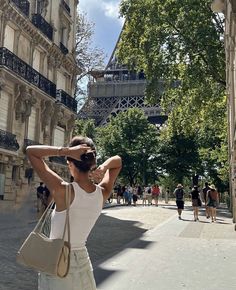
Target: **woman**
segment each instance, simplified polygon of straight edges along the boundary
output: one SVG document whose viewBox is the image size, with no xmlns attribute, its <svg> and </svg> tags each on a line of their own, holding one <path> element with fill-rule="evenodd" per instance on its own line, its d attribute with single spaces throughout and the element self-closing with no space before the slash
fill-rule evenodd
<svg viewBox="0 0 236 290">
<path fill-rule="evenodd" d="M 87 238 L 101 212 L 104 202 L 107 200 L 122 166 L 121 159 L 118 155 L 108 159 L 94 171 L 96 164 L 96 151 L 92 140 L 86 137 L 77 136 L 72 139 L 69 147 L 41 146 L 27 146 L 27 155 L 34 169 L 37 173 L 39 177 L 46 185 L 52 194 L 56 204 L 56 207 L 52 213 L 50 238 L 57 238 L 62 237 L 62 232 L 65 219 L 66 208 L 65 199 L 66 186 L 64 180 L 58 175 L 50 169 L 43 159 L 50 156 L 66 156 L 70 173 L 74 180 L 71 187 L 70 218 L 71 240 L 71 260 L 69 274 L 64 278 L 54 277 L 43 273 L 39 273 L 38 290 L 60 290 L 65 289 L 92 290 L 96 289 L 91 263 L 85 246 Z M 92 182 L 92 179 L 102 178 L 101 182 L 97 185 Z M 92 174 L 90 170 L 94 170 Z"/>
<path fill-rule="evenodd" d="M 210 211 L 211 218 L 212 222 L 215 222 L 216 220 L 216 208 L 219 202 L 219 194 L 216 189 L 214 185 L 211 185 L 210 188 L 207 193 L 207 206 L 209 207 Z"/>
<path fill-rule="evenodd" d="M 193 211 L 194 215 L 194 221 L 199 221 L 198 215 L 200 203 L 201 202 L 198 187 L 197 185 L 194 185 L 193 189 L 190 194 L 191 194 L 192 202 Z"/>
</svg>

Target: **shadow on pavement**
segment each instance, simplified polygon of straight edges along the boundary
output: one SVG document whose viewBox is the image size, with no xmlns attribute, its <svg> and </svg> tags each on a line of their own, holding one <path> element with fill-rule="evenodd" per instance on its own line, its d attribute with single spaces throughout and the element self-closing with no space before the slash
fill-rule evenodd
<svg viewBox="0 0 236 290">
<path fill-rule="evenodd" d="M 122 251 L 129 248 L 147 249 L 152 243 L 151 242 L 142 240 L 142 236 L 148 230 L 138 227 L 139 223 L 135 221 L 126 220 L 122 220 L 108 216 L 102 213 L 91 233 L 88 240 L 87 245 L 91 260 L 94 267 L 94 272 L 97 285 L 99 285 L 111 276 L 115 274 L 115 271 L 109 271 L 104 269 L 100 267 L 101 263 L 102 263 L 116 255 L 117 255 Z"/>
</svg>

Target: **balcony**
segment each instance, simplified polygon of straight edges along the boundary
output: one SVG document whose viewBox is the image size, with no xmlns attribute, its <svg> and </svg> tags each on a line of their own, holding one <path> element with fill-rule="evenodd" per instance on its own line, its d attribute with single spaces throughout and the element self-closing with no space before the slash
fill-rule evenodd
<svg viewBox="0 0 236 290">
<path fill-rule="evenodd" d="M 29 146 L 34 145 L 43 145 L 39 143 L 39 142 L 28 139 L 24 139 L 24 143 L 23 152 L 25 153 L 26 152 L 26 148 Z"/>
<path fill-rule="evenodd" d="M 49 157 L 49 161 L 51 162 L 58 163 L 64 165 L 68 164 L 67 163 L 66 159 L 64 158 L 66 157 L 60 156 L 51 156 L 53 157 Z"/>
<path fill-rule="evenodd" d="M 22 14 L 25 14 L 25 16 L 29 17 L 29 8 L 30 6 L 29 1 L 25 0 L 12 0 L 13 3 L 17 6 L 19 10 L 22 10 L 20 11 L 24 13 Z"/>
<path fill-rule="evenodd" d="M 45 35 L 51 40 L 53 39 L 53 27 L 39 14 L 34 14 L 32 18 L 32 23 Z"/>
<path fill-rule="evenodd" d="M 19 76 L 23 78 L 27 81 L 34 85 L 49 95 L 54 98 L 56 97 L 56 85 L 42 75 L 10 51 L 3 47 L 1 48 L 0 49 L 0 65 L 6 66 L 8 68 Z"/>
<path fill-rule="evenodd" d="M 62 89 L 58 89 L 60 90 L 57 90 L 57 100 L 76 113 L 77 111 L 77 101 L 64 91 Z"/>
<path fill-rule="evenodd" d="M 4 131 L 0 129 L 0 148 L 1 148 L 12 151 L 17 151 L 19 148 L 20 147 L 16 139 L 16 135 L 13 134 L 9 132 L 5 131 Z"/>
<path fill-rule="evenodd" d="M 68 13 L 69 15 L 70 13 L 70 8 L 68 4 L 63 0 L 61 2 L 62 5 Z"/>
<path fill-rule="evenodd" d="M 64 44 L 60 42 L 60 49 L 64 55 L 68 54 L 69 51 L 68 50 L 64 45 Z"/>
</svg>

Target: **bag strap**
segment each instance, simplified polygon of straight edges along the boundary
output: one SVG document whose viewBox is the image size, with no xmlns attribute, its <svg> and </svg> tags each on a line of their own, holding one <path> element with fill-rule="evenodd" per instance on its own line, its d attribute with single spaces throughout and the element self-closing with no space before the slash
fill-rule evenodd
<svg viewBox="0 0 236 290">
<path fill-rule="evenodd" d="M 64 241 L 66 230 L 67 227 L 68 241 L 70 245 L 70 227 L 69 216 L 69 212 L 71 196 L 71 185 L 70 183 L 66 183 L 66 192 L 65 196 L 66 202 L 66 216 L 62 238 Z M 37 223 L 33 231 L 34 232 L 41 232 L 44 225 L 46 221 L 47 215 L 49 215 L 53 206 L 55 202 L 54 199 L 53 199 L 47 207 L 46 209 Z"/>
<path fill-rule="evenodd" d="M 72 184 L 68 183 L 66 185 L 66 216 L 64 228 L 62 239 L 64 240 L 65 238 L 66 229 L 67 227 L 68 242 L 70 245 L 70 229 L 69 212 L 70 207 L 71 193 L 71 185 Z"/>
<path fill-rule="evenodd" d="M 47 216 L 50 214 L 50 210 L 51 210 L 55 202 L 54 203 L 54 199 L 52 199 L 52 200 L 45 210 L 40 218 L 37 223 L 33 231 L 34 232 L 41 232 L 44 225 L 46 221 Z"/>
</svg>

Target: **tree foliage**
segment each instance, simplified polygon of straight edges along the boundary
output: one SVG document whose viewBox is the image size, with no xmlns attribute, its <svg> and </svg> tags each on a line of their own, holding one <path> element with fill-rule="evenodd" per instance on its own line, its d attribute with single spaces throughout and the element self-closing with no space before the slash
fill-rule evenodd
<svg viewBox="0 0 236 290">
<path fill-rule="evenodd" d="M 98 129 L 97 140 L 99 147 L 99 153 L 104 158 L 117 154 L 121 156 L 123 161 L 123 166 L 121 174 L 126 181 L 133 185 L 138 182 L 146 183 L 157 178 L 157 166 L 155 166 L 155 160 L 157 152 L 157 143 L 158 133 L 156 127 L 148 122 L 147 118 L 140 109 L 133 108 L 128 110 L 129 111 L 119 113 L 116 117 L 111 119 L 110 123 L 103 127 Z"/>
<path fill-rule="evenodd" d="M 73 132 L 73 136 L 80 135 L 88 137 L 94 140 L 92 141 L 95 141 L 96 137 L 96 130 L 94 121 L 90 119 L 85 120 L 81 120 L 77 119 L 75 123 L 74 129 Z"/>
<path fill-rule="evenodd" d="M 184 150 L 188 148 L 190 153 L 190 147 L 182 148 L 183 142 L 194 140 L 192 151 L 195 157 L 188 159 L 190 167 L 183 166 L 181 170 L 186 174 L 192 171 L 205 176 L 223 188 L 227 183 L 227 129 L 225 87 L 225 56 L 223 39 L 224 29 L 224 19 L 222 15 L 214 14 L 210 7 L 212 0 L 123 0 L 121 4 L 121 14 L 126 17 L 126 21 L 119 46 L 119 57 L 121 62 L 137 69 L 144 69 L 148 82 L 146 92 L 146 97 L 149 102 L 160 102 L 164 112 L 168 115 L 167 127 L 161 130 L 160 152 L 166 156 L 165 161 L 168 155 L 168 162 L 164 162 L 168 174 L 174 174 L 176 178 L 181 178 L 177 173 L 173 173 L 173 167 L 178 167 L 178 158 L 184 158 Z M 175 156 L 178 152 L 182 155 Z"/>
</svg>

